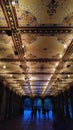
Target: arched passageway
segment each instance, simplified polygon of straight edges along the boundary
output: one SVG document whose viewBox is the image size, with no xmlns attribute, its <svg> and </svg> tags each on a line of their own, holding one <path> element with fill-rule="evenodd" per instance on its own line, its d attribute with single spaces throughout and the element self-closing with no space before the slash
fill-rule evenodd
<svg viewBox="0 0 73 130">
<path fill-rule="evenodd" d="M 53 118 L 53 114 L 52 110 L 53 112 L 52 100 L 49 98 L 45 98 L 44 101 L 44 108 L 46 116 L 51 119 Z"/>
<path fill-rule="evenodd" d="M 24 99 L 23 107 L 24 109 L 24 117 L 26 121 L 27 119 L 31 114 L 32 106 L 32 102 L 30 98 L 28 97 Z"/>
<path fill-rule="evenodd" d="M 50 98 L 46 98 L 44 101 L 44 108 L 51 110 L 52 110 L 52 102 Z"/>
<path fill-rule="evenodd" d="M 29 98 L 25 98 L 24 103 L 24 109 L 31 109 L 32 105 L 31 99 Z"/>
<path fill-rule="evenodd" d="M 34 107 L 42 109 L 42 102 L 40 98 L 35 98 L 34 101 Z"/>
<path fill-rule="evenodd" d="M 52 113 L 52 108 L 53 110 L 52 103 L 52 102 L 50 98 L 48 98 L 42 99 L 37 97 L 33 99 L 32 99 L 28 97 L 24 99 L 24 117 L 28 118 L 26 117 L 28 116 L 40 118 L 44 118 L 43 117 L 47 118 L 51 118 L 52 119 L 53 118 Z"/>
</svg>

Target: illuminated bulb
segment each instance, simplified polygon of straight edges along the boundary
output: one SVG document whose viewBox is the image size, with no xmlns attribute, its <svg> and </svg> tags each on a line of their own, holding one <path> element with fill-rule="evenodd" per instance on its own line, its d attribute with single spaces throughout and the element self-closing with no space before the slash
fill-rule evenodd
<svg viewBox="0 0 73 130">
<path fill-rule="evenodd" d="M 62 58 L 62 54 L 60 54 L 59 57 Z"/>
<path fill-rule="evenodd" d="M 30 76 L 30 80 L 33 80 L 35 78 L 31 77 Z"/>
<path fill-rule="evenodd" d="M 30 80 L 33 80 L 32 76 L 31 78 L 30 76 Z"/>
<path fill-rule="evenodd" d="M 4 64 L 3 69 L 6 69 L 6 66 Z"/>
<path fill-rule="evenodd" d="M 69 73 L 68 75 L 68 79 L 70 77 Z"/>
<path fill-rule="evenodd" d="M 55 71 L 55 68 L 52 70 Z"/>
<path fill-rule="evenodd" d="M 11 73 L 10 77 L 14 76 L 12 75 Z"/>
<path fill-rule="evenodd" d="M 50 78 L 47 79 L 50 80 Z"/>
<path fill-rule="evenodd" d="M 58 66 L 58 62 L 57 61 L 56 66 Z"/>
<path fill-rule="evenodd" d="M 24 80 L 24 77 L 21 79 Z"/>
<path fill-rule="evenodd" d="M 64 48 L 67 48 L 67 45 L 65 43 Z"/>
<path fill-rule="evenodd" d="M 48 81 L 46 84 L 47 87 L 48 83 Z"/>
<path fill-rule="evenodd" d="M 44 91 L 45 91 L 47 84 L 44 86 Z"/>
<path fill-rule="evenodd" d="M 22 45 L 22 48 L 24 48 L 24 45 Z"/>
<path fill-rule="evenodd" d="M 15 5 L 15 1 L 12 1 L 12 5 L 14 6 Z"/>
</svg>

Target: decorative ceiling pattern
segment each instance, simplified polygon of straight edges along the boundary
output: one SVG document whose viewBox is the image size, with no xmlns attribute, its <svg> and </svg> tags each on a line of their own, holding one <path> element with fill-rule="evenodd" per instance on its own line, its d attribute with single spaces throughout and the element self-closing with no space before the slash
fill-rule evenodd
<svg viewBox="0 0 73 130">
<path fill-rule="evenodd" d="M 71 0 L 48 0 L 44 1 L 46 0 L 38 0 L 40 1 L 34 0 L 9 0 L 1 0 L 0 5 L 0 79 L 4 84 L 4 85 L 8 87 L 13 91 L 20 95 L 39 96 L 53 95 L 53 96 L 65 90 L 70 88 L 70 87 L 73 83 L 73 30 L 73 1 Z"/>
<path fill-rule="evenodd" d="M 70 1 L 66 0 L 48 0 L 44 1 L 46 0 L 42 0 L 36 1 L 38 0 L 31 0 L 33 1 L 29 0 L 27 0 L 29 1 L 25 0 L 25 3 L 23 0 L 19 0 L 17 5 L 15 6 L 17 17 L 18 18 L 20 17 L 19 23 L 22 23 L 22 27 L 23 26 L 23 22 L 21 22 L 22 20 L 21 15 L 24 14 L 24 15 L 26 14 L 25 11 L 28 13 L 27 16 L 27 25 L 29 20 L 30 22 L 31 27 L 33 23 L 34 25 L 36 24 L 40 25 L 38 24 L 62 24 L 62 22 L 64 19 L 65 18 L 69 15 L 67 14 L 71 14 L 73 11 L 73 9 L 71 5 L 73 5 L 73 1 L 71 0 Z M 25 23 L 24 21 L 24 25 L 25 27 Z M 28 17 L 30 16 L 33 18 Z M 32 15 L 29 15 L 30 14 Z"/>
<path fill-rule="evenodd" d="M 35 16 L 32 15 L 34 14 L 32 14 L 26 10 L 21 10 L 21 8 L 17 7 L 16 10 L 18 12 L 16 12 L 19 26 L 21 27 L 26 26 L 31 26 L 29 25 L 34 26 L 38 25 L 37 24 L 37 20 Z"/>
<path fill-rule="evenodd" d="M 7 27 L 8 26 L 6 20 L 6 19 L 2 10 L 1 5 L 0 6 L 0 27 Z"/>
</svg>

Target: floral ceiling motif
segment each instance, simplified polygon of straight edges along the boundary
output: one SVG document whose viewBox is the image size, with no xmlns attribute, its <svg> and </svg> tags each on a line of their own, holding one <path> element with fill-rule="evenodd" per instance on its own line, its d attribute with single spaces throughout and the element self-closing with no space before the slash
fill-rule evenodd
<svg viewBox="0 0 73 130">
<path fill-rule="evenodd" d="M 10 89 L 11 89 L 20 95 L 24 95 L 35 96 L 39 95 L 42 96 L 51 95 L 55 95 L 69 88 L 67 86 L 71 87 L 70 86 L 72 82 L 73 72 L 73 67 L 72 62 L 70 62 L 73 57 L 73 47 L 72 49 L 73 44 L 71 41 L 73 36 L 69 33 L 72 33 L 71 25 L 73 24 L 73 13 L 69 13 L 73 11 L 73 0 L 24 0 L 19 0 L 17 4 L 16 5 L 12 5 L 11 1 L 5 0 L 1 0 L 1 7 L 3 4 L 3 8 L 0 10 L 0 12 L 4 12 L 1 10 L 5 10 L 5 14 L 1 13 L 0 18 L 1 33 L 0 36 L 0 70 L 1 74 L 9 84 Z M 7 27 L 2 21 L 4 21 L 4 19 L 10 21 L 6 23 L 11 25 Z M 64 82 L 60 82 L 59 78 L 64 80 Z M 68 26 L 71 31 L 67 31 L 69 29 L 64 26 Z M 71 11 L 67 13 L 67 9 Z M 25 31 L 29 29 L 29 33 Z M 12 33 L 8 35 L 8 31 Z M 28 85 L 25 88 L 24 84 Z M 34 32 L 30 29 L 33 28 Z M 51 34 L 51 31 L 53 35 L 48 35 Z M 48 25 L 49 27 L 50 25 L 50 31 L 49 29 Z M 64 46 L 67 44 L 69 46 Z M 68 77 L 67 80 L 66 79 L 65 81 L 66 77 Z M 59 28 L 59 32 L 58 34 L 58 30 Z M 5 35 L 5 31 L 6 29 L 6 33 Z M 47 31 L 48 28 L 49 31 Z M 53 30 L 54 27 L 54 32 Z M 72 74 L 69 73 L 71 72 Z M 40 85 L 40 90 L 39 88 Z"/>
<path fill-rule="evenodd" d="M 37 24 L 37 20 L 35 16 L 29 11 L 26 9 L 27 10 L 20 8 L 19 6 L 15 8 L 17 9 L 16 10 L 18 21 L 19 26 L 23 26 L 21 27 L 26 26 L 36 26 Z"/>
<path fill-rule="evenodd" d="M 37 38 L 37 35 L 31 34 L 22 34 L 22 39 L 23 43 L 30 44 L 34 42 Z"/>
<path fill-rule="evenodd" d="M 51 0 L 50 3 L 47 4 L 47 9 L 48 7 L 47 12 L 50 18 L 54 15 L 55 12 L 56 14 L 56 8 L 59 6 L 58 1 L 54 0 Z"/>
<path fill-rule="evenodd" d="M 17 7 L 16 10 L 17 10 L 18 22 L 19 26 L 23 27 L 26 26 L 37 26 L 37 20 L 35 16 L 33 16 L 33 14 L 26 10 L 21 10 L 21 9 Z M 33 35 L 27 34 L 26 33 L 25 37 L 23 33 L 22 38 L 23 42 L 26 43 L 31 44 L 32 42 L 36 40 L 37 36 L 32 34 Z"/>
<path fill-rule="evenodd" d="M 3 28 L 3 26 L 7 27 L 7 23 L 5 17 L 1 8 L 1 5 L 0 7 L 0 28 L 2 26 Z"/>
<path fill-rule="evenodd" d="M 29 12 L 24 10 L 24 11 L 21 15 L 21 19 L 26 23 L 28 23 L 26 24 L 30 26 L 31 23 L 32 26 L 37 25 L 37 21 L 35 16 L 34 16 Z"/>
<path fill-rule="evenodd" d="M 68 25 L 66 24 L 71 25 L 73 25 L 73 12 L 71 13 L 66 17 L 64 18 L 63 23 L 63 24 Z"/>
<path fill-rule="evenodd" d="M 70 43 L 71 42 L 73 38 L 73 34 L 72 33 L 70 34 L 62 34 L 58 35 L 58 39 L 62 44 L 66 43 Z M 73 24 L 73 12 L 66 17 L 64 19 L 62 23 L 63 25 L 67 25 L 72 26 Z"/>
</svg>

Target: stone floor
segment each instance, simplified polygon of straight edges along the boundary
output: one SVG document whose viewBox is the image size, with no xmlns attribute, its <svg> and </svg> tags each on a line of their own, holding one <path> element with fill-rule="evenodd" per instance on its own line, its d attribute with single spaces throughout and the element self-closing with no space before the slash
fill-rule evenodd
<svg viewBox="0 0 73 130">
<path fill-rule="evenodd" d="M 34 116 L 32 119 L 31 114 L 31 113 L 27 111 L 28 112 L 25 112 L 23 116 L 15 118 L 16 119 L 11 119 L 1 123 L 0 126 L 0 130 L 73 130 L 73 123 L 71 120 L 70 122 L 67 120 L 56 120 L 55 125 L 54 123 L 54 119 L 51 112 L 47 115 L 43 116 L 45 115 L 42 115 L 42 112 L 39 116 L 38 112 L 35 118 Z"/>
<path fill-rule="evenodd" d="M 15 118 L 16 119 L 11 119 L 1 123 L 0 126 L 0 130 L 54 130 L 54 129 L 51 122 L 52 122 L 52 118 L 49 119 L 49 115 L 45 115 L 45 116 L 40 113 L 40 115 L 37 113 L 36 117 L 31 118 L 33 117 L 31 117 L 31 112 L 27 112 L 29 111 L 25 112 L 23 116 Z"/>
</svg>

